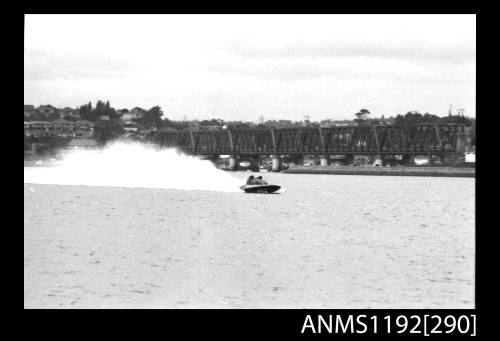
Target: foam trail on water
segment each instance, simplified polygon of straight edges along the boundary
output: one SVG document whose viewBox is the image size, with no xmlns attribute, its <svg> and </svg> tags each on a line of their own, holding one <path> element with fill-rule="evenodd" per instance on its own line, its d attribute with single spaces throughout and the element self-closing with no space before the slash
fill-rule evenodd
<svg viewBox="0 0 500 341">
<path fill-rule="evenodd" d="M 174 149 L 159 149 L 149 145 L 137 143 L 118 142 L 98 150 L 77 150 L 64 153 L 60 162 L 51 167 L 24 167 L 24 183 L 72 185 L 124 187 L 158 188 L 192 190 L 205 190 L 231 192 L 240 192 L 241 181 L 233 177 L 228 173 L 218 169 L 209 161 L 200 159 L 180 153 Z"/>
</svg>

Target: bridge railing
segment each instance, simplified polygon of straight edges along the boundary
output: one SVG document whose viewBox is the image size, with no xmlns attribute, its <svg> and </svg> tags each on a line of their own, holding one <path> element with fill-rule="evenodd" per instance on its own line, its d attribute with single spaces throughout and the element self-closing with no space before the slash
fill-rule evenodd
<svg viewBox="0 0 500 341">
<path fill-rule="evenodd" d="M 421 124 L 419 125 L 384 125 L 362 126 L 318 127 L 279 128 L 259 129 L 235 129 L 206 131 L 159 132 L 158 140 L 162 146 L 177 147 L 187 153 L 196 154 L 227 154 L 231 155 L 246 154 L 309 154 L 323 155 L 346 154 L 389 154 L 454 153 L 457 148 L 457 136 L 465 131 L 464 125 L 454 124 Z"/>
</svg>

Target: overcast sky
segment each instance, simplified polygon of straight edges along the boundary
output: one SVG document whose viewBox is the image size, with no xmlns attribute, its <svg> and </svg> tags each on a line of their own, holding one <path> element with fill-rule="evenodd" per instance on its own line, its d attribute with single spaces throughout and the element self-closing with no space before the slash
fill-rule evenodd
<svg viewBox="0 0 500 341">
<path fill-rule="evenodd" d="M 57 107 L 79 106 L 90 101 L 109 100 L 114 108 L 150 107 L 160 105 L 169 119 L 181 119 L 185 116 L 189 119 L 221 118 L 225 120 L 239 120 L 256 121 L 261 114 L 266 119 L 302 120 L 308 114 L 312 120 L 331 119 L 351 119 L 359 109 L 366 108 L 376 116 L 401 114 L 415 110 L 445 116 L 451 103 L 454 110 L 464 107 L 466 116 L 475 116 L 476 19 L 474 15 L 170 15 L 27 15 L 25 21 L 24 104 L 51 104 Z"/>
</svg>

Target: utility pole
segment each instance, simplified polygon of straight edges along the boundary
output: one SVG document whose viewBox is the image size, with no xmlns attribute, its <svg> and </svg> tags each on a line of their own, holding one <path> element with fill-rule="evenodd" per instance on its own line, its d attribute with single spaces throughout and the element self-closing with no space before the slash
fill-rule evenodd
<svg viewBox="0 0 500 341">
<path fill-rule="evenodd" d="M 264 125 L 264 118 L 261 114 L 261 116 L 259 116 L 259 120 L 261 125 Z"/>
<path fill-rule="evenodd" d="M 452 104 L 450 104 L 449 111 L 449 116 L 452 116 Z"/>
<path fill-rule="evenodd" d="M 464 113 L 465 109 L 461 108 L 457 109 L 457 111 L 458 115 L 463 117 L 464 115 Z"/>
</svg>

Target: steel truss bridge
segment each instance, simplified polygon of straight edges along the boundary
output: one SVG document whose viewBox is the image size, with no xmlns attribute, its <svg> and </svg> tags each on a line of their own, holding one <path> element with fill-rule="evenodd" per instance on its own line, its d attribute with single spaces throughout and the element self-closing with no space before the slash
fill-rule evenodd
<svg viewBox="0 0 500 341">
<path fill-rule="evenodd" d="M 458 124 L 422 124 L 420 125 L 383 125 L 361 126 L 313 127 L 285 128 L 209 130 L 174 132 L 157 132 L 155 139 L 161 146 L 177 148 L 188 154 L 203 155 L 327 155 L 413 155 L 421 154 L 448 155 L 460 152 L 465 142 L 465 126 Z"/>
</svg>

